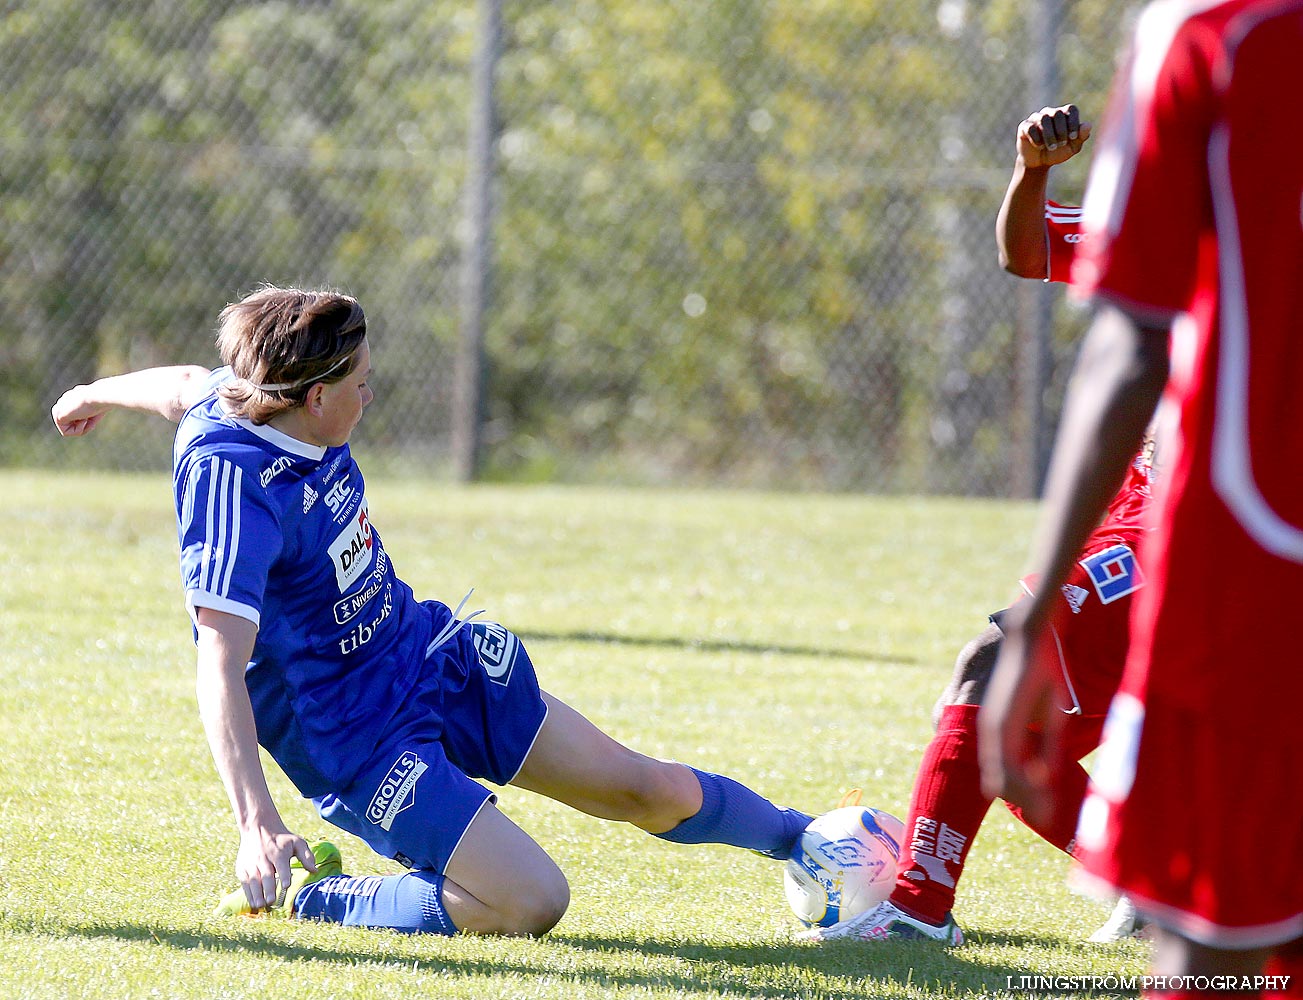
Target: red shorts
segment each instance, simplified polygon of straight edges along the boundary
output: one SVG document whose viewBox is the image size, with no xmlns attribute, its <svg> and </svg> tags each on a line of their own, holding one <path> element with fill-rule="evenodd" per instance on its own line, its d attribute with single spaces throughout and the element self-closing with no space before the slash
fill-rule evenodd
<svg viewBox="0 0 1303 1000">
<path fill-rule="evenodd" d="M 1055 611 L 1053 625 L 1058 667 L 1063 679 L 1061 708 L 1071 715 L 1098 719 L 1096 726 L 1070 727 L 1077 733 L 1099 732 L 1122 677 L 1128 650 L 1133 597 L 1145 583 L 1134 554 L 1136 533 L 1099 533 L 1090 539 L 1080 560 L 1074 565 L 1062 589 L 1063 598 Z M 1034 593 L 1035 579 L 1029 577 L 1019 582 L 1025 594 Z M 1075 755 L 1077 760 L 1094 749 L 1098 743 L 1082 747 Z M 999 624 L 999 614 L 991 618 Z"/>
<path fill-rule="evenodd" d="M 1211 713 L 1168 706 L 1146 709 L 1133 695 L 1120 693 L 1107 720 L 1103 742 L 1079 818 L 1075 853 L 1085 869 L 1073 877 L 1083 885 L 1122 890 L 1151 918 L 1193 940 L 1219 948 L 1255 948 L 1283 943 L 1303 936 L 1303 906 L 1299 854 L 1303 839 L 1303 810 L 1297 745 L 1258 730 L 1253 719 L 1228 720 Z M 1191 737 L 1215 728 L 1222 738 Z"/>
<path fill-rule="evenodd" d="M 1152 580 L 1137 596 L 1132 645 L 1119 693 L 1110 711 L 1077 832 L 1077 853 L 1083 864 L 1082 881 L 1109 886 L 1132 897 L 1139 910 L 1188 939 L 1219 948 L 1271 947 L 1303 936 L 1303 743 L 1298 716 L 1303 700 L 1303 670 L 1299 664 L 1298 600 L 1303 588 L 1303 566 L 1287 565 L 1237 538 L 1235 526 L 1226 522 L 1201 535 L 1201 543 L 1143 549 Z"/>
<path fill-rule="evenodd" d="M 1088 541 L 1061 590 L 1063 599 L 1054 611 L 1053 628 L 1055 666 L 1063 681 L 1059 694 L 1060 708 L 1068 715 L 1060 734 L 1060 767 L 1056 781 L 1059 804 L 1064 811 L 1048 823 L 1032 828 L 1064 849 L 1072 835 L 1078 808 L 1085 793 L 1086 773 L 1068 763 L 1080 761 L 1099 746 L 1108 709 L 1121 680 L 1127 656 L 1133 595 L 1145 584 L 1133 551 L 1139 531 L 1110 529 L 1097 531 Z M 1019 582 L 1025 594 L 1034 594 L 1035 580 L 1029 577 Z M 1022 818 L 1022 812 L 1015 804 L 1007 803 L 1012 812 Z M 990 617 L 998 626 L 1004 611 Z"/>
</svg>

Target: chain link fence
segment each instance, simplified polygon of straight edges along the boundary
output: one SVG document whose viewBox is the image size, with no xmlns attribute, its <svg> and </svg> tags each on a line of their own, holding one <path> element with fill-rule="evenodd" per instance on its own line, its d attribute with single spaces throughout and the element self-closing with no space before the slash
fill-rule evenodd
<svg viewBox="0 0 1303 1000">
<path fill-rule="evenodd" d="M 1123 0 L 639 0 L 507 0 L 501 8 L 484 307 L 480 474 L 493 478 L 1002 495 L 1030 494 L 1082 319 L 1052 290 L 1007 276 L 996 266 L 993 221 L 1012 166 L 1014 127 L 1032 109 L 1073 100 L 1098 118 L 1131 5 Z M 370 317 L 377 397 L 355 439 L 369 468 L 449 477 L 469 219 L 465 210 L 476 42 L 488 1 L 31 0 L 0 5 L 0 463 L 164 469 L 169 429 L 145 418 L 109 421 L 86 441 L 57 441 L 47 411 L 63 387 L 130 367 L 183 362 L 217 364 L 211 341 L 219 308 L 264 282 L 336 286 L 360 297 Z M 1057 169 L 1051 190 L 1066 201 L 1079 197 L 1088 156 Z"/>
</svg>

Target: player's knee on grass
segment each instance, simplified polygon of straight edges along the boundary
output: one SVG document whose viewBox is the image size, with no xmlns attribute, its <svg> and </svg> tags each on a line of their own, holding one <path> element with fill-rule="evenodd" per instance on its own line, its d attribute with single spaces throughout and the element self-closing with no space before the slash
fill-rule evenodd
<svg viewBox="0 0 1303 1000">
<path fill-rule="evenodd" d="M 540 936 L 550 931 L 564 916 L 570 901 L 569 883 L 558 872 L 556 877 L 521 886 L 510 897 L 495 908 L 494 913 L 500 924 L 490 932 L 513 936 Z"/>
<path fill-rule="evenodd" d="M 945 707 L 952 705 L 979 705 L 983 699 L 995 666 L 1003 636 L 997 625 L 991 623 L 976 637 L 966 644 L 957 657 L 951 680 L 933 708 L 933 723 L 935 728 Z"/>
<path fill-rule="evenodd" d="M 539 936 L 547 933 L 562 919 L 569 905 L 569 889 L 566 885 L 563 893 L 559 895 L 548 894 L 520 901 L 511 917 L 505 933 L 516 935 Z"/>
</svg>

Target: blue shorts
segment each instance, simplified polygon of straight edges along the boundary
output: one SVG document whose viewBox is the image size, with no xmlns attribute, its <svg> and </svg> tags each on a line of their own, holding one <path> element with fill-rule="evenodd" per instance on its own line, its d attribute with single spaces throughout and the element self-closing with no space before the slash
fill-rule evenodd
<svg viewBox="0 0 1303 1000">
<path fill-rule="evenodd" d="M 507 785 L 520 770 L 542 727 L 547 712 L 531 660 L 519 638 L 496 622 L 473 622 L 462 626 L 454 635 L 427 656 L 424 673 L 389 726 L 376 751 L 346 788 L 313 798 L 321 817 L 365 841 L 377 852 L 409 867 L 443 872 L 474 817 L 495 796 L 474 778 Z M 448 611 L 435 604 L 436 615 L 447 619 Z"/>
</svg>

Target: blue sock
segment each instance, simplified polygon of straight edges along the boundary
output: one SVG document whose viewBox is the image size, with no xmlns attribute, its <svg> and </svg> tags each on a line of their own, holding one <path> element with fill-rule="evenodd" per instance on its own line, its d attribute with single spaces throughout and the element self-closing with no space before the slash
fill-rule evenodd
<svg viewBox="0 0 1303 1000">
<path fill-rule="evenodd" d="M 812 820 L 810 816 L 797 810 L 778 807 L 745 786 L 727 777 L 690 768 L 697 777 L 702 788 L 703 802 L 699 812 L 670 830 L 655 836 L 668 841 L 684 844 L 720 843 L 749 849 L 782 861 L 789 858 L 801 833 Z"/>
<path fill-rule="evenodd" d="M 384 876 L 330 876 L 305 886 L 296 897 L 294 908 L 297 917 L 358 926 L 388 928 L 410 933 L 428 933 L 450 936 L 458 933 L 443 906 L 441 896 L 444 876 L 428 870 L 414 870 L 403 874 Z"/>
</svg>

